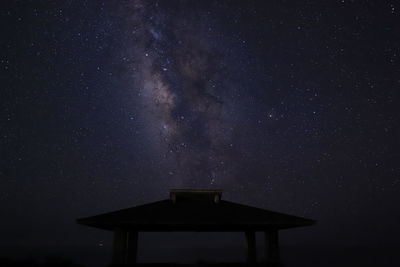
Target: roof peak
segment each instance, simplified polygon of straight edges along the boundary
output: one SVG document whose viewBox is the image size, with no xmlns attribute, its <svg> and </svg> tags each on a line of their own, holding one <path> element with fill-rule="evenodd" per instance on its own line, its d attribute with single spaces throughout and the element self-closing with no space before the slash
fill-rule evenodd
<svg viewBox="0 0 400 267">
<path fill-rule="evenodd" d="M 219 203 L 221 199 L 222 195 L 222 190 L 199 189 L 198 189 L 170 189 L 170 198 L 174 204 L 178 201 L 208 201 L 212 200 L 215 203 Z"/>
<path fill-rule="evenodd" d="M 170 189 L 170 192 L 187 193 L 222 193 L 222 190 L 220 189 L 190 189 L 187 188 L 183 189 Z"/>
</svg>

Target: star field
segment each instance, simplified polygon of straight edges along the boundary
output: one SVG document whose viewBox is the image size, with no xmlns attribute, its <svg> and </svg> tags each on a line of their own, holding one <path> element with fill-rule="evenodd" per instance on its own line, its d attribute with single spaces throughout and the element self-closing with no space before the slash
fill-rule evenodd
<svg viewBox="0 0 400 267">
<path fill-rule="evenodd" d="M 399 211 L 400 171 L 399 133 L 400 41 L 398 3 L 393 1 L 160 1 L 68 1 L 62 2 L 16 1 L 1 4 L 0 72 L 1 82 L 0 109 L 0 211 L 7 215 L 2 222 L 0 244 L 98 244 L 99 238 L 75 227 L 73 218 L 166 198 L 170 188 L 221 188 L 226 199 L 318 219 L 318 227 L 307 234 L 310 243 L 394 244 Z M 57 224 L 61 232 L 51 235 L 44 230 Z"/>
</svg>

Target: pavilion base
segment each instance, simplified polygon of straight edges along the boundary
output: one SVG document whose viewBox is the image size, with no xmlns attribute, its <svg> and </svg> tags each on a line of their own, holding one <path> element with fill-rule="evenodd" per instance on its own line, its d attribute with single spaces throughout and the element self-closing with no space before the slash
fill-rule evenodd
<svg viewBox="0 0 400 267">
<path fill-rule="evenodd" d="M 172 263 L 160 264 L 146 263 L 138 264 L 137 261 L 138 237 L 138 232 L 126 230 L 120 228 L 114 229 L 113 259 L 112 266 L 190 266 L 229 266 L 229 264 L 237 266 L 280 266 L 280 254 L 279 243 L 278 230 L 269 230 L 264 232 L 265 236 L 265 263 L 257 263 L 256 244 L 256 231 L 245 231 L 245 235 L 247 243 L 247 254 L 246 263 L 224 263 L 206 264 L 208 263 L 200 264 L 178 264 Z"/>
</svg>

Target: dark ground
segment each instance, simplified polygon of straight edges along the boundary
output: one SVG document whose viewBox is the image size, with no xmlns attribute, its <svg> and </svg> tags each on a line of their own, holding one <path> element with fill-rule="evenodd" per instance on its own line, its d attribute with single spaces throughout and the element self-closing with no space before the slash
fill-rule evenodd
<svg viewBox="0 0 400 267">
<path fill-rule="evenodd" d="M 371 266 L 399 267 L 399 253 L 400 249 L 395 247 L 352 247 L 307 246 L 303 247 L 283 247 L 281 252 L 282 256 L 282 267 L 311 267 L 324 266 L 328 267 L 345 266 L 353 267 L 358 266 L 373 267 Z M 111 247 L 105 247 L 94 249 L 81 247 L 69 248 L 60 248 L 5 247 L 0 248 L 0 266 L 89 266 L 107 266 L 111 258 Z M 153 251 L 143 251 L 139 256 L 140 266 L 247 266 L 249 265 L 238 263 L 245 258 L 245 251 L 236 247 L 231 247 L 222 252 L 221 248 L 217 251 L 209 251 L 201 249 L 198 251 L 192 251 L 182 248 L 173 255 L 166 250 L 162 252 L 159 248 Z M 160 262 L 175 262 L 171 257 L 176 257 L 179 264 L 160 264 Z M 261 262 L 263 260 L 262 249 L 260 246 L 258 257 Z M 150 264 L 151 260 L 157 264 Z M 228 263 L 218 263 L 224 261 Z"/>
</svg>

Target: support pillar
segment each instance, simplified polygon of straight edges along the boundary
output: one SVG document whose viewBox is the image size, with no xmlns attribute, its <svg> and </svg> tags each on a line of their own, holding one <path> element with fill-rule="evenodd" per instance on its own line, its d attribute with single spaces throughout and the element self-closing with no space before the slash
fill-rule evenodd
<svg viewBox="0 0 400 267">
<path fill-rule="evenodd" d="M 126 260 L 127 244 L 127 232 L 124 230 L 120 228 L 116 228 L 114 231 L 113 252 L 113 256 L 112 260 L 114 265 L 120 265 L 125 264 Z"/>
<path fill-rule="evenodd" d="M 279 238 L 278 234 L 278 230 L 270 230 L 265 232 L 265 246 L 266 252 L 265 250 L 266 256 L 266 260 L 267 264 L 272 263 L 279 263 L 280 259 Z"/>
<path fill-rule="evenodd" d="M 248 251 L 247 249 L 247 263 L 256 263 L 256 236 L 254 231 L 246 231 L 245 233 L 246 237 Z"/>
<path fill-rule="evenodd" d="M 136 264 L 137 260 L 137 256 L 138 240 L 138 232 L 136 231 L 130 231 L 128 232 L 127 243 L 127 248 L 126 263 L 132 265 Z"/>
</svg>

